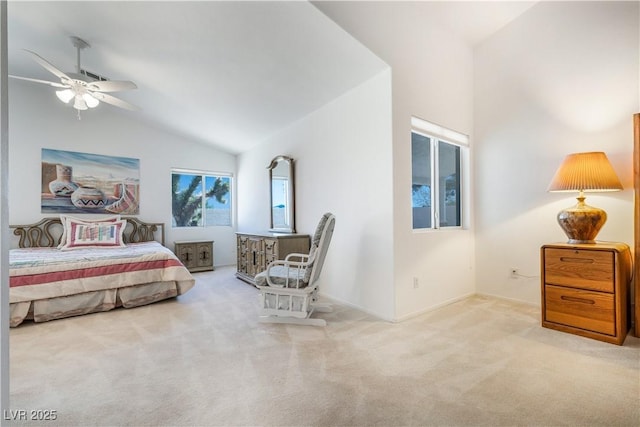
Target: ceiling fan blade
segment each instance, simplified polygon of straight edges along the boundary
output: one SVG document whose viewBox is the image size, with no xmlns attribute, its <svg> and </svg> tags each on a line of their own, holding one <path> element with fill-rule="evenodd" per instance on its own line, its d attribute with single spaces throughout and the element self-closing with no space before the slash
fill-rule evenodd
<svg viewBox="0 0 640 427">
<path fill-rule="evenodd" d="M 60 83 L 43 80 L 24 77 L 17 76 L 13 75 L 8 75 L 8 77 L 28 81 L 39 83 L 46 84 L 53 87 L 60 88 L 68 88 L 71 86 Z"/>
<path fill-rule="evenodd" d="M 87 89 L 92 91 L 105 92 L 113 92 L 137 89 L 137 85 L 130 81 L 95 81 L 87 84 Z"/>
<path fill-rule="evenodd" d="M 134 111 L 138 111 L 142 109 L 141 108 L 113 96 L 103 93 L 90 91 L 89 93 L 95 98 L 103 102 L 122 108 Z"/>
<path fill-rule="evenodd" d="M 23 49 L 27 52 L 32 55 L 34 60 L 47 70 L 58 77 L 63 81 L 70 81 L 71 78 L 36 53 L 26 49 Z"/>
</svg>

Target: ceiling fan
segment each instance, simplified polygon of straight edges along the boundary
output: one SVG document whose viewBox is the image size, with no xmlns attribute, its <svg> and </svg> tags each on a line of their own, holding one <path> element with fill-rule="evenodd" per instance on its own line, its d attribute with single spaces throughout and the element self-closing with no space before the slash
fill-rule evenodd
<svg viewBox="0 0 640 427">
<path fill-rule="evenodd" d="M 10 75 L 9 77 L 48 85 L 60 89 L 56 91 L 57 97 L 65 103 L 70 103 L 73 99 L 73 106 L 78 112 L 78 119 L 81 111 L 97 107 L 101 101 L 114 106 L 130 110 L 137 110 L 141 108 L 108 94 L 114 92 L 136 89 L 136 84 L 130 81 L 119 81 L 105 80 L 80 68 L 80 51 L 90 46 L 87 42 L 72 35 L 71 40 L 77 51 L 77 65 L 75 73 L 65 73 L 34 52 L 24 49 L 41 66 L 59 78 L 61 82 L 57 82 Z"/>
</svg>

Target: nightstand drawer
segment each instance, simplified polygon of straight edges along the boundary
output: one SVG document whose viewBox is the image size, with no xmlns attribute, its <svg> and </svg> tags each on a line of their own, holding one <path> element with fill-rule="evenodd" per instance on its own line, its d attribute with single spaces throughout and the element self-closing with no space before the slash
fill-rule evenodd
<svg viewBox="0 0 640 427">
<path fill-rule="evenodd" d="M 554 248 L 545 248 L 544 256 L 545 262 L 544 283 L 614 293 L 614 252 L 606 251 Z"/>
<path fill-rule="evenodd" d="M 616 334 L 614 295 L 600 292 L 586 291 L 550 285 L 545 285 L 545 306 L 544 321 L 556 323 L 613 336 Z"/>
</svg>

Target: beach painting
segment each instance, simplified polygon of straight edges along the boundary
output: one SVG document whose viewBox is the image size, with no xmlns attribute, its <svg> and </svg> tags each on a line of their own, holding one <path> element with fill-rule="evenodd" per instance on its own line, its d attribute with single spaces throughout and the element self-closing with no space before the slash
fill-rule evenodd
<svg viewBox="0 0 640 427">
<path fill-rule="evenodd" d="M 42 148 L 42 162 L 41 213 L 73 213 L 118 214 L 135 215 L 139 214 L 139 159 Z"/>
</svg>

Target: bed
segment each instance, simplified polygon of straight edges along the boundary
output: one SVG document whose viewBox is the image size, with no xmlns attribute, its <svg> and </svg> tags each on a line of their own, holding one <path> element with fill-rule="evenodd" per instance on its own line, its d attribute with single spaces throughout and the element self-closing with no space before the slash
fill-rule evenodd
<svg viewBox="0 0 640 427">
<path fill-rule="evenodd" d="M 68 317 L 111 310 L 117 307 L 131 308 L 148 304 L 183 294 L 194 286 L 195 280 L 191 274 L 171 251 L 164 246 L 164 225 L 160 223 L 147 223 L 136 218 L 115 216 L 98 220 L 91 220 L 61 216 L 45 218 L 37 223 L 25 225 L 12 225 L 13 234 L 19 237 L 17 248 L 10 250 L 9 272 L 10 294 L 10 327 L 16 327 L 26 319 L 41 322 Z M 71 235 L 83 237 L 75 240 Z"/>
</svg>

